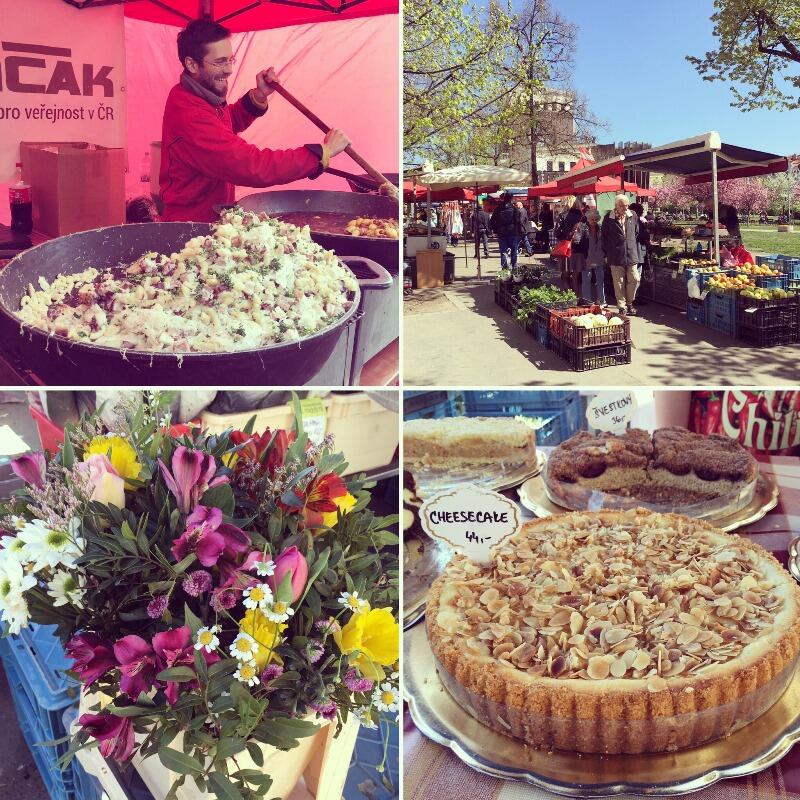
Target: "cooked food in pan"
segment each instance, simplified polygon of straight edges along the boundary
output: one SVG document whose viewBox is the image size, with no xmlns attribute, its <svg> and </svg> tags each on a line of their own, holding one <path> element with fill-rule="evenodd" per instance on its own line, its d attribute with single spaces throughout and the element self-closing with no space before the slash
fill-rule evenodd
<svg viewBox="0 0 800 800">
<path fill-rule="evenodd" d="M 291 223 L 299 227 L 307 226 L 315 233 L 398 239 L 399 235 L 399 220 L 369 217 L 361 217 L 354 219 L 348 213 L 291 211 L 272 213 L 283 221 Z"/>
<path fill-rule="evenodd" d="M 399 239 L 399 225 L 398 220 L 369 217 L 360 217 L 350 221 L 346 226 L 346 230 L 350 235 L 355 236 L 375 237 Z"/>
<path fill-rule="evenodd" d="M 308 229 L 236 207 L 223 213 L 210 235 L 191 238 L 179 252 L 170 255 L 148 252 L 129 265 L 102 266 L 74 274 L 59 274 L 51 283 L 40 276 L 37 288 L 30 286 L 17 315 L 24 323 L 72 339 L 116 348 L 154 352 L 224 352 L 259 348 L 283 341 L 297 341 L 324 328 L 343 316 L 351 306 L 358 279 L 334 255 L 311 240 Z"/>
</svg>

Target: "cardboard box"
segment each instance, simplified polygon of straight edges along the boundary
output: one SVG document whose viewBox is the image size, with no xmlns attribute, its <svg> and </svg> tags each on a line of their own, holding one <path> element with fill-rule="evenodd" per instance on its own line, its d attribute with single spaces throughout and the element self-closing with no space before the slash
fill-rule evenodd
<svg viewBox="0 0 800 800">
<path fill-rule="evenodd" d="M 101 227 L 125 223 L 125 154 L 123 148 L 108 148 L 84 142 L 21 142 L 20 149 L 24 178 L 31 184 L 33 191 L 33 222 L 35 230 L 45 235 L 56 236 Z"/>
<path fill-rule="evenodd" d="M 429 250 L 425 249 L 417 251 L 416 262 L 417 288 L 432 288 L 444 286 L 444 253 L 440 250 L 431 249 Z"/>
</svg>

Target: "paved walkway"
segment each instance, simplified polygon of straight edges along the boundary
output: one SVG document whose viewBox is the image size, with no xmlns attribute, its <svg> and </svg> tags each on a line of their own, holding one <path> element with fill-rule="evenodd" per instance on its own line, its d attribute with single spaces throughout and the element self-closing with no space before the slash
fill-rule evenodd
<svg viewBox="0 0 800 800">
<path fill-rule="evenodd" d="M 407 387 L 424 386 L 615 386 L 648 385 L 667 386 L 724 385 L 770 386 L 800 384 L 800 349 L 794 345 L 759 350 L 725 335 L 688 321 L 684 313 L 653 302 L 638 306 L 640 316 L 631 318 L 632 363 L 579 373 L 570 370 L 566 363 L 534 340 L 509 314 L 495 304 L 493 282 L 485 279 L 500 271 L 497 243 L 490 243 L 490 259 L 481 258 L 483 280 L 477 280 L 477 261 L 470 256 L 465 262 L 463 245 L 456 253 L 456 282 L 441 289 L 417 290 L 404 301 L 404 380 Z M 523 257 L 520 263 L 532 263 L 547 257 Z"/>
</svg>

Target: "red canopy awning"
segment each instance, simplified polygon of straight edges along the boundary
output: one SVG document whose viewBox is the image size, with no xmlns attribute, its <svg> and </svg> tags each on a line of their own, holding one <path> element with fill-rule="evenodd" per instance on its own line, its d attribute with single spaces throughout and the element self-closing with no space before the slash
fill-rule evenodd
<svg viewBox="0 0 800 800">
<path fill-rule="evenodd" d="M 440 202 L 454 200 L 473 201 L 475 198 L 474 190 L 463 187 L 453 187 L 448 189 L 438 190 L 432 190 L 430 195 L 431 201 Z M 414 187 L 412 181 L 403 181 L 403 196 L 404 202 L 411 203 L 423 202 L 427 201 L 428 195 L 427 188 L 420 185 Z"/>
<path fill-rule="evenodd" d="M 529 188 L 528 197 L 561 197 L 573 194 L 597 194 L 617 192 L 624 190 L 618 177 L 603 177 L 601 178 L 584 178 L 581 184 L 561 185 L 563 179 L 538 186 Z M 640 196 L 654 196 L 655 192 L 652 190 L 640 188 L 637 184 L 625 181 L 624 191 Z"/>
<path fill-rule="evenodd" d="M 399 13 L 399 0 L 110 0 L 124 5 L 126 17 L 152 22 L 183 27 L 191 20 L 206 15 L 225 26 L 235 33 L 277 28 L 281 27 Z M 87 4 L 86 11 L 90 14 L 92 6 Z"/>
</svg>

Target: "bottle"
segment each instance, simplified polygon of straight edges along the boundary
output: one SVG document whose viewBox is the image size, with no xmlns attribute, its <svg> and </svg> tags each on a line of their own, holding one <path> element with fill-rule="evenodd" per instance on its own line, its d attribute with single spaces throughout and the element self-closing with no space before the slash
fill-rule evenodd
<svg viewBox="0 0 800 800">
<path fill-rule="evenodd" d="M 140 175 L 140 182 L 147 185 L 141 187 L 148 195 L 150 191 L 150 186 L 149 188 L 151 167 L 150 150 L 145 151 L 145 152 L 141 162 Z"/>
<path fill-rule="evenodd" d="M 32 187 L 22 179 L 22 164 L 17 162 L 14 180 L 9 189 L 9 197 L 11 212 L 11 228 L 15 231 L 26 235 L 31 233 L 33 227 L 32 216 Z"/>
</svg>

